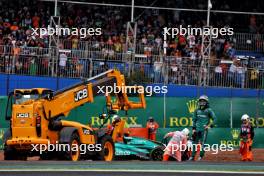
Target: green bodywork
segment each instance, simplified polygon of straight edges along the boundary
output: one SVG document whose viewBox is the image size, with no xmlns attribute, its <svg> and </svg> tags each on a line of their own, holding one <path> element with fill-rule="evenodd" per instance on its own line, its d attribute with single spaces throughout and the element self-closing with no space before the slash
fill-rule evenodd
<svg viewBox="0 0 264 176">
<path fill-rule="evenodd" d="M 121 159 L 133 159 L 152 160 L 160 160 L 163 154 L 164 145 L 161 143 L 145 139 L 137 137 L 124 137 L 124 141 L 122 144 L 121 142 L 115 143 L 115 157 Z"/>
</svg>

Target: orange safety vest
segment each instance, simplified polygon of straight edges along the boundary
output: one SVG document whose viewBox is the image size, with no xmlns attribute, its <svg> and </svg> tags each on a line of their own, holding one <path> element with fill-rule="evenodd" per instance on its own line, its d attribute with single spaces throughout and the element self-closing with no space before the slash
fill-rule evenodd
<svg viewBox="0 0 264 176">
<path fill-rule="evenodd" d="M 150 134 L 155 134 L 157 130 L 159 127 L 158 123 L 156 122 L 147 122 L 146 128 L 147 126 L 148 129 Z"/>
</svg>

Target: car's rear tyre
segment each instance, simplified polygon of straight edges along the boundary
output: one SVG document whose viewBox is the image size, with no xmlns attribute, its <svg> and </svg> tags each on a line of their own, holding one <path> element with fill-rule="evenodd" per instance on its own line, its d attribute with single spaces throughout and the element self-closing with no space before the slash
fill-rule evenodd
<svg viewBox="0 0 264 176">
<path fill-rule="evenodd" d="M 68 142 L 66 143 L 62 143 L 68 145 L 70 147 L 68 151 L 61 151 L 61 155 L 60 153 L 61 159 L 65 160 L 78 161 L 80 158 L 80 147 L 79 149 L 80 145 L 80 140 L 79 136 L 77 132 L 73 132 L 75 133 L 72 133 L 70 138 Z"/>
<path fill-rule="evenodd" d="M 163 156 L 164 152 L 162 147 L 157 147 L 155 148 L 150 152 L 150 156 L 151 160 L 156 161 L 162 161 L 163 160 Z"/>
<path fill-rule="evenodd" d="M 99 139 L 98 143 L 101 144 L 101 151 L 99 152 L 98 153 L 96 157 L 97 160 L 110 161 L 112 161 L 114 158 L 115 154 L 115 150 L 114 143 L 111 136 L 110 135 L 106 135 L 104 136 L 100 139 Z"/>
</svg>

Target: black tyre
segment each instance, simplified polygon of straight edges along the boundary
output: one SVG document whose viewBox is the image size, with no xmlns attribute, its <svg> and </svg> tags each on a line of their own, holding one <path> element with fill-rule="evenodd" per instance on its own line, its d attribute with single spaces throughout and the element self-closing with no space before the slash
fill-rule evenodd
<svg viewBox="0 0 264 176">
<path fill-rule="evenodd" d="M 4 148 L 4 160 L 21 160 L 26 161 L 27 159 L 27 153 L 17 152 L 16 149 L 6 146 Z"/>
<path fill-rule="evenodd" d="M 96 157 L 97 160 L 110 161 L 112 161 L 114 158 L 115 154 L 115 150 L 114 143 L 111 136 L 110 135 L 106 135 L 102 137 L 101 137 L 98 142 L 100 145 L 101 143 L 101 151 L 99 152 L 98 153 Z"/>
<path fill-rule="evenodd" d="M 164 155 L 163 147 L 158 147 L 154 148 L 150 153 L 150 156 L 151 160 L 156 161 L 162 161 L 163 159 L 163 153 Z"/>
<path fill-rule="evenodd" d="M 10 147 L 5 144 L 4 149 L 4 160 L 18 160 L 18 155 L 15 149 Z"/>
<path fill-rule="evenodd" d="M 70 138 L 68 142 L 66 143 L 62 143 L 67 145 L 70 146 L 69 150 L 67 151 L 61 151 L 60 158 L 64 160 L 77 161 L 80 159 L 80 147 L 79 149 L 80 145 L 80 138 L 77 132 L 73 132 L 75 133 L 72 133 Z M 64 148 L 68 149 L 68 147 L 66 147 Z"/>
<path fill-rule="evenodd" d="M 4 148 L 4 160 L 16 160 L 18 159 L 18 155 L 15 149 L 11 147 L 6 144 L 6 141 L 11 138 L 11 134 L 10 130 L 7 130 L 4 134 L 3 138 Z"/>
<path fill-rule="evenodd" d="M 27 161 L 27 153 L 22 152 L 18 152 L 17 155 L 18 155 L 17 160 Z"/>
<path fill-rule="evenodd" d="M 11 138 L 11 134 L 10 130 L 7 130 L 4 134 L 3 138 L 4 148 L 4 160 L 27 160 L 27 153 L 18 152 L 16 149 L 11 146 L 8 146 L 6 143 L 7 140 Z"/>
<path fill-rule="evenodd" d="M 40 160 L 54 160 L 52 159 L 57 158 L 57 156 L 55 152 L 44 152 L 46 153 L 42 153 L 40 156 Z"/>
</svg>

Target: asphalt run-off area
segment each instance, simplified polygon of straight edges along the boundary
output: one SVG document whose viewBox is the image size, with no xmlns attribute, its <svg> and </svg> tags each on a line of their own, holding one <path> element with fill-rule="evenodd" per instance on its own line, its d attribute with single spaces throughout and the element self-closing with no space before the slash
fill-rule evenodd
<svg viewBox="0 0 264 176">
<path fill-rule="evenodd" d="M 203 161 L 199 162 L 184 162 L 180 163 L 176 162 L 161 162 L 127 161 L 101 162 L 89 161 L 70 162 L 63 161 L 4 161 L 0 161 L 0 175 L 16 175 L 21 176 L 32 175 L 36 175 L 40 176 L 45 175 L 53 176 L 70 175 L 85 176 L 83 175 L 104 176 L 110 176 L 114 175 L 123 176 L 137 176 L 141 175 L 148 176 L 156 176 L 185 175 L 205 176 L 222 175 L 264 175 L 264 163 L 258 162 L 247 162 L 243 163 L 239 162 L 230 162 L 226 163 L 222 162 L 207 162 Z"/>
</svg>

